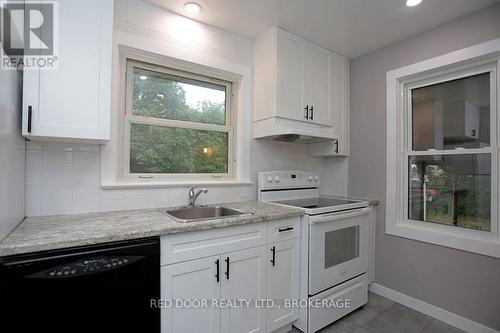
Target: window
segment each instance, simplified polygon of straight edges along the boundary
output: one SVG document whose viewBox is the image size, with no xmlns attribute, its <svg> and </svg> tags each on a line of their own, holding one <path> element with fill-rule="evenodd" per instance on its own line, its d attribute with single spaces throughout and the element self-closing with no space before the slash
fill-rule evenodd
<svg viewBox="0 0 500 333">
<path fill-rule="evenodd" d="M 154 65 L 128 60 L 127 69 L 126 110 L 124 120 L 124 132 L 123 177 L 156 178 L 220 178 L 232 176 L 234 138 L 231 113 L 231 83 L 213 78 Z"/>
<path fill-rule="evenodd" d="M 410 123 L 406 131 L 411 134 L 407 151 L 408 157 L 408 219 L 413 220 L 437 223 L 491 232 L 491 187 L 492 183 L 491 172 L 492 154 L 497 154 L 491 146 L 491 130 L 497 128 L 491 122 L 491 96 L 490 91 L 491 71 L 463 77 L 433 84 L 407 88 L 406 96 Z"/>
<path fill-rule="evenodd" d="M 390 234 L 493 256 L 500 257 L 500 238 L 498 220 L 498 173 L 499 169 L 498 107 L 497 101 L 499 93 L 497 82 L 500 48 L 500 39 L 391 71 L 387 73 L 387 169 L 386 232 Z"/>
</svg>

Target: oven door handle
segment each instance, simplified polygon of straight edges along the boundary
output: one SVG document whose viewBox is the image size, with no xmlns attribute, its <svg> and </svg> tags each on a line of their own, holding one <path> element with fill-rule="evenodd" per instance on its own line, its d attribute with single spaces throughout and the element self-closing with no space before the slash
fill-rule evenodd
<svg viewBox="0 0 500 333">
<path fill-rule="evenodd" d="M 310 223 L 314 224 L 317 223 L 321 223 L 334 221 L 342 219 L 345 219 L 353 217 L 365 215 L 369 213 L 369 208 L 361 208 L 363 209 L 359 209 L 346 211 L 334 213 L 322 215 L 312 216 L 310 218 Z"/>
</svg>

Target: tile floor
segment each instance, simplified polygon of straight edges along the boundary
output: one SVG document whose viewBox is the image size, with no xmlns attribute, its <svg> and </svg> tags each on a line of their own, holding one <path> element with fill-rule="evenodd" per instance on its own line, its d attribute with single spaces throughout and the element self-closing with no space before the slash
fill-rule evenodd
<svg viewBox="0 0 500 333">
<path fill-rule="evenodd" d="M 321 333 L 465 333 L 465 332 L 433 318 L 402 305 L 370 292 L 369 295 L 369 302 L 361 309 L 357 310 L 319 331 Z M 301 331 L 294 328 L 287 333 L 297 333 Z"/>
</svg>

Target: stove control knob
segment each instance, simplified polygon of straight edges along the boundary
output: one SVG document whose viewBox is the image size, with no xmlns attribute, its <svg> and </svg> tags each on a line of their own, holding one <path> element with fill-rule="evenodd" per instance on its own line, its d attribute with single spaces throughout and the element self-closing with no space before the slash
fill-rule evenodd
<svg viewBox="0 0 500 333">
<path fill-rule="evenodd" d="M 319 177 L 318 176 L 314 176 L 314 181 L 317 182 L 319 181 Z"/>
<path fill-rule="evenodd" d="M 279 176 L 275 176 L 274 179 L 275 182 L 280 182 L 280 177 Z"/>
<path fill-rule="evenodd" d="M 267 179 L 268 182 L 272 182 L 273 181 L 273 177 L 272 176 L 268 176 Z"/>
<path fill-rule="evenodd" d="M 313 176 L 308 176 L 307 180 L 308 178 L 308 181 L 311 181 L 309 182 L 313 181 Z"/>
</svg>

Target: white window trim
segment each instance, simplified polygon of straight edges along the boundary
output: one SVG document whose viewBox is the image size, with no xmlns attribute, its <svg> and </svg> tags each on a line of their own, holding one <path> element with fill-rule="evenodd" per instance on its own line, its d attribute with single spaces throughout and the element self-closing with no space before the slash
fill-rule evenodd
<svg viewBox="0 0 500 333">
<path fill-rule="evenodd" d="M 113 83 L 111 113 L 111 140 L 106 144 L 101 146 L 101 188 L 108 189 L 183 187 L 197 185 L 210 187 L 223 186 L 252 186 L 250 153 L 251 149 L 252 129 L 250 125 L 253 121 L 252 104 L 252 71 L 250 66 L 227 60 L 204 53 L 199 53 L 192 50 L 179 48 L 175 45 L 154 42 L 149 38 L 138 38 L 134 35 L 116 30 L 114 35 L 113 66 Z M 237 83 L 237 88 L 233 87 L 233 93 L 235 97 L 232 102 L 237 111 L 234 120 L 237 135 L 234 171 L 234 179 L 180 180 L 152 179 L 127 180 L 120 177 L 120 169 L 119 164 L 122 159 L 121 135 L 123 126 L 122 117 L 125 106 L 124 93 L 125 75 L 124 66 L 126 57 L 134 58 L 146 62 L 154 62 L 161 59 L 160 65 L 177 68 L 181 70 L 189 71 L 194 66 L 200 69 L 200 73 Z"/>
<path fill-rule="evenodd" d="M 186 181 L 200 181 L 217 179 L 234 180 L 235 176 L 234 166 L 236 161 L 234 160 L 236 145 L 235 125 L 236 113 L 232 106 L 234 97 L 233 88 L 237 83 L 217 78 L 210 77 L 194 72 L 197 68 L 193 67 L 193 71 L 188 72 L 166 67 L 157 63 L 145 63 L 134 58 L 127 58 L 125 66 L 126 74 L 125 92 L 124 96 L 125 100 L 125 111 L 122 118 L 123 124 L 122 143 L 122 157 L 119 164 L 120 172 L 120 179 L 128 181 L 136 181 L 144 179 L 163 181 L 167 180 Z M 223 132 L 228 134 L 228 157 L 227 173 L 176 173 L 150 174 L 130 173 L 130 127 L 132 123 L 169 127 L 195 129 L 210 131 Z M 217 125 L 148 117 L 134 116 L 132 110 L 132 88 L 133 72 L 134 68 L 138 68 L 194 80 L 201 80 L 223 86 L 225 86 L 226 94 L 225 117 L 226 121 L 224 125 Z"/>
<path fill-rule="evenodd" d="M 495 257 L 500 258 L 500 231 L 498 219 L 498 209 L 500 205 L 498 193 L 499 187 L 499 167 L 498 163 L 499 145 L 498 133 L 492 133 L 491 148 L 474 149 L 478 152 L 489 152 L 496 149 L 492 156 L 492 185 L 492 203 L 492 232 L 480 231 L 420 221 L 408 220 L 406 214 L 406 202 L 407 186 L 405 182 L 407 170 L 407 150 L 404 146 L 408 144 L 405 122 L 405 88 L 412 82 L 421 81 L 426 77 L 445 75 L 449 72 L 455 72 L 476 66 L 491 63 L 496 56 L 496 78 L 492 80 L 495 85 L 492 101 L 491 119 L 495 121 L 497 131 L 500 130 L 497 102 L 500 88 L 499 80 L 500 64 L 500 38 L 467 48 L 387 72 L 386 80 L 387 108 L 387 134 L 386 138 L 387 150 L 386 191 L 386 233 L 393 235 Z M 454 151 L 448 153 L 468 153 L 461 151 Z"/>
</svg>

